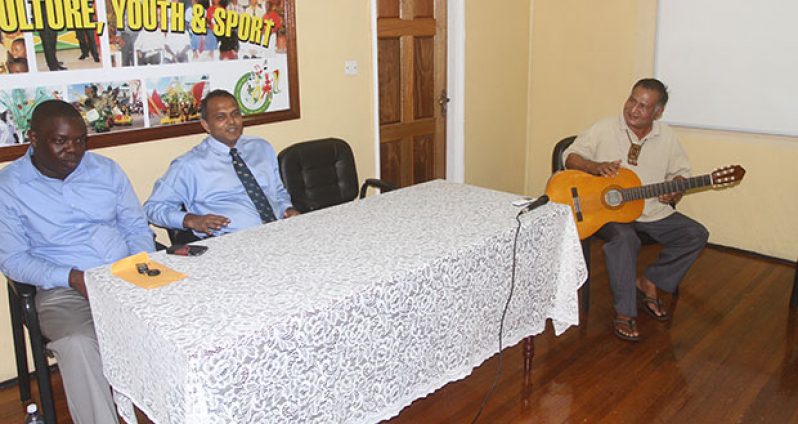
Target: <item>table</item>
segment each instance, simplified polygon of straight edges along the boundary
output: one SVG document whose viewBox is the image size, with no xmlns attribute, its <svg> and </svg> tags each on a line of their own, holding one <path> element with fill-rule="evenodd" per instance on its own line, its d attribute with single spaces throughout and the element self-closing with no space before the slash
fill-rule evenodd
<svg viewBox="0 0 798 424">
<path fill-rule="evenodd" d="M 511 205 L 516 195 L 442 181 L 433 181 L 201 242 L 210 248 L 203 257 L 181 257 L 155 253 L 152 258 L 190 276 L 186 279 L 155 290 L 140 289 L 110 274 L 110 265 L 87 271 L 86 277 L 105 373 L 114 389 L 122 415 L 130 419 L 130 399 L 156 423 L 371 423 L 392 417 L 411 402 L 469 374 L 477 366 L 497 352 L 499 321 L 510 290 L 517 208 Z M 587 276 L 581 249 L 569 208 L 551 203 L 522 216 L 517 246 L 516 282 L 504 326 L 504 347 L 545 330 L 546 319 L 551 319 L 557 335 L 578 322 L 577 290 Z"/>
</svg>

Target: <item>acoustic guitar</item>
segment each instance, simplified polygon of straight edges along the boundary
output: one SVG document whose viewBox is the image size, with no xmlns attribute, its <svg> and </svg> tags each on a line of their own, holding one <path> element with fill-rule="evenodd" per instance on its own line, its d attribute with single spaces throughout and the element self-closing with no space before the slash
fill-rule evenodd
<svg viewBox="0 0 798 424">
<path fill-rule="evenodd" d="M 745 169 L 738 165 L 721 168 L 709 174 L 683 179 L 663 182 L 642 186 L 639 177 L 631 170 L 622 167 L 616 177 L 595 176 L 582 171 L 568 170 L 557 172 L 549 180 L 545 193 L 551 201 L 569 205 L 572 209 L 580 239 L 584 239 L 592 235 L 608 222 L 632 222 L 642 214 L 645 199 L 675 192 L 680 192 L 710 186 L 718 188 L 730 185 L 741 181 L 745 173 Z"/>
</svg>

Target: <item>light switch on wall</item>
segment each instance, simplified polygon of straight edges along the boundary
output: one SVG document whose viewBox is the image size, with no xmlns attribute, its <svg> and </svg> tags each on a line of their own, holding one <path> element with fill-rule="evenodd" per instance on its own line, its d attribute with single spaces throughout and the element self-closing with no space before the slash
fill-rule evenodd
<svg viewBox="0 0 798 424">
<path fill-rule="evenodd" d="M 345 62 L 345 75 L 357 75 L 358 73 L 358 65 L 356 60 L 348 60 L 346 61 Z"/>
</svg>

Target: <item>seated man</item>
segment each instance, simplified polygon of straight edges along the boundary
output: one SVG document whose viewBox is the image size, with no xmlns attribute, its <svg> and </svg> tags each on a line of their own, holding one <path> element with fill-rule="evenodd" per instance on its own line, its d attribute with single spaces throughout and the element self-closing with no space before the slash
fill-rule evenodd
<svg viewBox="0 0 798 424">
<path fill-rule="evenodd" d="M 152 223 L 165 228 L 190 229 L 199 237 L 228 233 L 299 214 L 292 206 L 290 197 L 282 183 L 274 150 L 270 144 L 261 138 L 243 136 L 243 118 L 237 102 L 233 95 L 223 90 L 214 90 L 201 101 L 201 126 L 211 134 L 198 145 L 172 162 L 165 175 L 156 181 L 153 193 L 144 205 L 145 212 Z"/>
<path fill-rule="evenodd" d="M 154 240 L 141 207 L 124 172 L 116 163 L 104 157 L 86 152 L 87 128 L 80 114 L 69 104 L 59 100 L 48 100 L 38 105 L 33 112 L 29 134 L 31 146 L 25 155 L 0 171 L 0 270 L 11 279 L 39 286 L 36 302 L 42 333 L 51 341 L 48 346 L 57 357 L 72 420 L 77 423 L 117 423 L 117 415 L 108 383 L 104 377 L 84 279 L 84 270 L 112 262 L 135 253 L 154 250 Z"/>
<path fill-rule="evenodd" d="M 680 200 L 682 193 L 673 193 L 654 199 L 646 199 L 643 213 L 637 221 L 630 223 L 610 223 L 601 228 L 597 234 L 607 241 L 603 248 L 617 316 L 614 322 L 615 335 L 625 340 L 638 341 L 639 337 L 636 321 L 637 312 L 635 298 L 636 293 L 644 310 L 658 320 L 665 321 L 668 316 L 658 297 L 657 288 L 672 293 L 706 244 L 709 234 L 702 225 L 675 211 L 671 206 Z M 690 166 L 685 153 L 671 128 L 655 121 L 661 117 L 668 99 L 667 89 L 659 80 L 643 79 L 636 83 L 624 106 L 622 116 L 601 121 L 579 136 L 563 154 L 567 168 L 580 170 L 596 175 L 611 177 L 616 175 L 621 166 L 634 170 L 644 185 L 674 179 L 690 177 Z M 658 259 L 640 276 L 636 278 L 636 264 L 641 242 L 635 232 L 646 233 L 663 246 Z"/>
</svg>

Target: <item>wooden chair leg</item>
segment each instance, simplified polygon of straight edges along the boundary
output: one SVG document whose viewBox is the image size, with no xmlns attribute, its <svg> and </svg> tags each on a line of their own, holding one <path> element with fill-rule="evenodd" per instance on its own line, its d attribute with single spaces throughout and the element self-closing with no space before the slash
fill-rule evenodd
<svg viewBox="0 0 798 424">
<path fill-rule="evenodd" d="M 528 385 L 531 381 L 531 376 L 532 362 L 534 355 L 534 336 L 529 336 L 524 339 L 524 386 Z"/>
<path fill-rule="evenodd" d="M 798 307 L 798 262 L 796 265 L 796 271 L 794 281 L 791 298 L 790 305 L 792 308 Z"/>
</svg>

